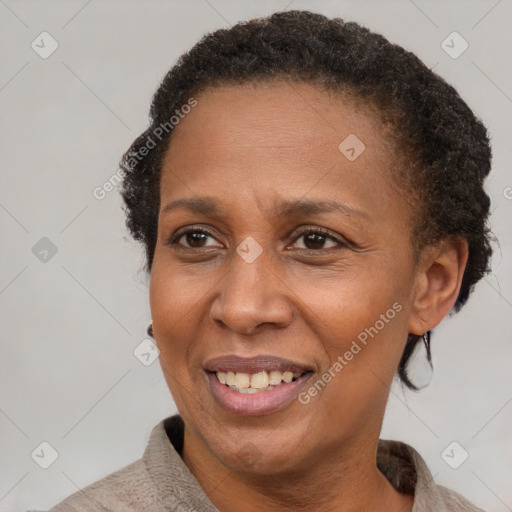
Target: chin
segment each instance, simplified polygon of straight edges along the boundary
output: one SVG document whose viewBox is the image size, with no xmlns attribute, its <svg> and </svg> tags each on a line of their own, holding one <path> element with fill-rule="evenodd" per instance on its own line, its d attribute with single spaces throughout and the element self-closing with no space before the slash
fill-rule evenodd
<svg viewBox="0 0 512 512">
<path fill-rule="evenodd" d="M 209 452 L 226 467 L 230 470 L 239 473 L 247 473 L 253 475 L 268 476 L 294 471 L 306 464 L 306 459 L 313 448 L 309 444 L 315 435 L 303 417 L 301 422 L 288 416 L 274 418 L 261 416 L 244 422 L 238 421 L 234 424 L 219 422 L 214 422 L 211 418 L 199 428 L 200 435 Z"/>
</svg>

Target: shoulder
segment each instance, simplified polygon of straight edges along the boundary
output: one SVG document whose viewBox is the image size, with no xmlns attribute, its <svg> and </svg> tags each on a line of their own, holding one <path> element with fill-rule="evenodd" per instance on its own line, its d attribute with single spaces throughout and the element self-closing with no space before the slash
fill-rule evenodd
<svg viewBox="0 0 512 512">
<path fill-rule="evenodd" d="M 378 467 L 392 485 L 401 492 L 414 495 L 414 504 L 412 512 L 484 512 L 459 494 L 435 483 L 434 479 L 424 460 L 416 450 L 407 444 L 396 441 L 386 440 L 380 440 L 378 452 Z"/>
<path fill-rule="evenodd" d="M 79 490 L 52 508 L 47 512 L 156 512 L 168 510 L 169 504 L 180 507 L 179 492 L 180 488 L 188 483 L 190 476 L 179 455 L 167 436 L 166 425 L 173 431 L 175 435 L 180 435 L 180 417 L 172 417 L 162 421 L 153 428 L 143 456 L 134 462 Z"/>
<path fill-rule="evenodd" d="M 437 490 L 444 506 L 446 511 L 461 512 L 486 512 L 477 507 L 462 496 L 456 492 L 446 488 L 446 487 L 437 484 Z"/>
<path fill-rule="evenodd" d="M 98 511 L 133 512 L 148 509 L 154 501 L 155 489 L 142 458 L 132 463 L 120 469 L 76 492 L 52 508 L 47 512 L 73 512 Z"/>
<path fill-rule="evenodd" d="M 416 468 L 417 478 L 415 493 L 415 507 L 412 512 L 419 512 L 435 510 L 441 512 L 485 512 L 477 507 L 465 498 L 456 492 L 436 483 L 424 460 L 418 452 L 410 446 L 407 447 L 410 452 Z"/>
</svg>

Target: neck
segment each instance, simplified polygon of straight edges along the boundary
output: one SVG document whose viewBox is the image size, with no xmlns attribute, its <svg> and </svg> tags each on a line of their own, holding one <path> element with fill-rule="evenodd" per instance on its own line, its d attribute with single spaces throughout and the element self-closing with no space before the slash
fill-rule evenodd
<svg viewBox="0 0 512 512">
<path fill-rule="evenodd" d="M 258 475 L 236 472 L 223 465 L 207 451 L 201 442 L 186 429 L 183 457 L 186 464 L 214 505 L 222 512 L 233 512 L 242 510 L 249 512 L 300 510 L 306 512 L 312 512 L 386 510 L 390 512 L 411 512 L 414 497 L 402 494 L 395 490 L 377 468 L 376 463 L 377 438 L 370 443 L 363 444 L 364 448 L 352 449 L 341 454 L 315 454 L 315 460 L 305 461 L 304 466 L 308 470 L 268 475 Z"/>
</svg>

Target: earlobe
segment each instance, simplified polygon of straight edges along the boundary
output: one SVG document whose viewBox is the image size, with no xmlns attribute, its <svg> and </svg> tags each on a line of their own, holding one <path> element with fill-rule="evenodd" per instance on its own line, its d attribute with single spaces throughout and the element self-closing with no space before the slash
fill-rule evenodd
<svg viewBox="0 0 512 512">
<path fill-rule="evenodd" d="M 418 266 L 418 270 L 413 307 L 409 328 L 410 334 L 421 334 L 436 327 L 449 312 L 455 303 L 460 289 L 468 257 L 468 245 L 466 240 L 460 237 L 450 237 L 433 246 L 425 247 Z"/>
</svg>

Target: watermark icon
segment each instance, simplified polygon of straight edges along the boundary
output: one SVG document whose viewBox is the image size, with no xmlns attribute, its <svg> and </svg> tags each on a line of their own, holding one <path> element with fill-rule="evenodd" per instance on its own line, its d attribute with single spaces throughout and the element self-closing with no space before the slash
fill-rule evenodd
<svg viewBox="0 0 512 512">
<path fill-rule="evenodd" d="M 469 43 L 464 39 L 460 33 L 454 31 L 447 36 L 441 43 L 441 47 L 452 59 L 456 59 L 460 57 L 467 49 L 469 47 Z"/>
<path fill-rule="evenodd" d="M 353 134 L 349 134 L 338 146 L 339 151 L 350 161 L 354 161 L 364 152 L 365 148 L 364 144 L 357 136 Z"/>
<path fill-rule="evenodd" d="M 298 398 L 299 402 L 304 405 L 308 404 L 311 400 L 311 398 L 317 396 L 336 375 L 340 373 L 369 342 L 369 338 L 373 339 L 391 320 L 395 318 L 396 314 L 402 311 L 403 307 L 400 303 L 396 302 L 385 313 L 380 315 L 379 319 L 375 322 L 373 326 L 366 328 L 358 334 L 357 340 L 353 340 L 349 348 L 343 354 L 338 356 L 334 363 L 306 390 L 299 393 Z"/>
<path fill-rule="evenodd" d="M 261 453 L 257 446 L 250 442 L 248 442 L 241 448 L 237 454 L 237 457 L 246 469 L 247 468 L 255 467 L 254 466 L 262 457 Z"/>
<path fill-rule="evenodd" d="M 43 469 L 48 469 L 57 459 L 59 455 L 57 451 L 49 442 L 43 441 L 32 451 L 31 456 L 34 461 Z"/>
<path fill-rule="evenodd" d="M 160 353 L 159 349 L 153 341 L 146 337 L 142 342 L 138 344 L 133 351 L 134 356 L 145 366 L 149 366 L 159 357 Z"/>
<path fill-rule="evenodd" d="M 31 48 L 43 59 L 47 59 L 57 50 L 59 46 L 58 42 L 54 39 L 52 35 L 45 31 L 43 31 L 33 40 L 31 44 Z"/>
<path fill-rule="evenodd" d="M 441 452 L 441 457 L 452 469 L 456 469 L 460 467 L 468 458 L 469 454 L 457 441 L 453 441 Z"/>
<path fill-rule="evenodd" d="M 175 126 L 198 104 L 197 100 L 192 96 L 186 103 L 182 105 L 180 109 L 176 109 L 174 113 L 167 121 L 162 123 L 152 130 L 151 134 L 147 136 L 144 143 L 135 151 L 129 154 L 129 157 L 126 163 L 129 168 L 133 168 L 149 154 L 151 150 L 157 146 L 157 141 L 161 141 L 166 135 L 170 133 Z M 95 187 L 92 193 L 94 198 L 98 200 L 102 200 L 121 183 L 126 173 L 125 169 L 121 168 L 113 174 L 100 186 Z"/>
<path fill-rule="evenodd" d="M 237 246 L 236 251 L 247 263 L 251 263 L 255 261 L 263 251 L 263 249 L 259 243 L 253 238 L 249 236 L 246 238 Z"/>
<path fill-rule="evenodd" d="M 42 263 L 46 263 L 52 259 L 58 251 L 57 247 L 48 237 L 43 237 L 32 247 L 31 251 Z"/>
<path fill-rule="evenodd" d="M 505 198 L 506 199 L 511 200 L 512 198 L 512 186 L 508 186 L 503 189 L 503 195 Z"/>
</svg>

